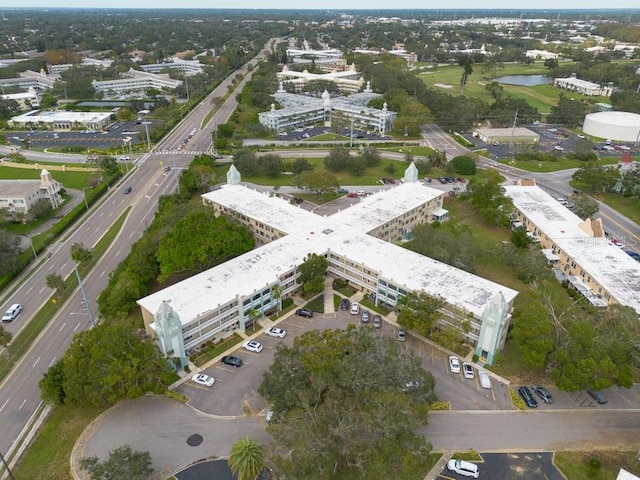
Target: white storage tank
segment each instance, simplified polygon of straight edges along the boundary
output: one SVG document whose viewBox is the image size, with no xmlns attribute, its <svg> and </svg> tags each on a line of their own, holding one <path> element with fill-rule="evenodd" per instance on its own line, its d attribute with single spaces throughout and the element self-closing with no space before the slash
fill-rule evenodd
<svg viewBox="0 0 640 480">
<path fill-rule="evenodd" d="M 634 113 L 614 111 L 604 112 L 593 113 L 586 115 L 583 125 L 583 132 L 591 136 L 619 141 L 630 142 L 635 142 L 640 140 L 640 115 Z"/>
</svg>

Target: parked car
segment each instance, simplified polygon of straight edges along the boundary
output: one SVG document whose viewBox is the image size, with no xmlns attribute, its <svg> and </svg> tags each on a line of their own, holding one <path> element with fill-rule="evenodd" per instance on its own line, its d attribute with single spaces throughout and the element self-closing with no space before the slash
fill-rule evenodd
<svg viewBox="0 0 640 480">
<path fill-rule="evenodd" d="M 349 191 L 347 189 L 343 188 L 338 188 L 337 190 L 336 188 L 336 193 L 349 193 Z"/>
<path fill-rule="evenodd" d="M 277 327 L 272 327 L 265 333 L 270 336 L 278 338 L 285 338 L 286 334 L 286 331 Z"/>
<path fill-rule="evenodd" d="M 250 340 L 252 341 L 248 341 L 243 344 L 243 348 L 251 352 L 258 353 L 260 353 L 263 349 L 263 348 L 262 344 L 254 340 Z"/>
<path fill-rule="evenodd" d="M 343 298 L 340 303 L 340 309 L 345 311 L 348 310 L 349 310 L 350 305 L 350 301 L 348 300 L 349 299 Z"/>
<path fill-rule="evenodd" d="M 374 328 L 378 329 L 382 327 L 381 315 L 374 315 L 373 320 L 373 324 Z"/>
<path fill-rule="evenodd" d="M 370 313 L 368 310 L 364 310 L 363 309 L 361 318 L 363 323 L 368 323 L 370 318 Z"/>
<path fill-rule="evenodd" d="M 224 364 L 236 367 L 237 368 L 242 367 L 243 363 L 242 359 L 239 358 L 234 356 L 229 355 L 227 356 L 222 357 L 221 362 Z"/>
<path fill-rule="evenodd" d="M 357 196 L 365 196 L 366 194 L 364 190 L 357 190 L 356 192 Z"/>
<path fill-rule="evenodd" d="M 544 387 L 537 385 L 533 385 L 531 388 L 542 400 L 545 403 L 553 403 L 553 399 L 551 394 Z"/>
<path fill-rule="evenodd" d="M 311 310 L 307 309 L 297 309 L 296 311 L 296 315 L 307 318 L 311 318 L 313 317 L 313 313 Z"/>
<path fill-rule="evenodd" d="M 602 392 L 588 388 L 586 390 L 589 395 L 595 400 L 596 400 L 598 404 L 605 404 L 609 401 L 608 400 L 605 395 Z"/>
<path fill-rule="evenodd" d="M 407 341 L 406 340 L 406 333 L 404 329 L 403 328 L 399 328 L 397 334 L 397 340 L 403 342 Z"/>
<path fill-rule="evenodd" d="M 350 314 L 354 315 L 358 315 L 360 310 L 359 305 L 359 304 L 354 302 L 354 303 L 351 304 Z"/>
<path fill-rule="evenodd" d="M 22 308 L 21 304 L 16 303 L 16 304 L 11 305 L 11 306 L 5 313 L 2 318 L 3 323 L 4 322 L 11 322 L 16 319 L 21 312 Z"/>
<path fill-rule="evenodd" d="M 470 363 L 466 362 L 464 362 L 462 366 L 463 368 L 463 372 L 464 378 L 470 379 L 474 379 L 475 376 L 473 367 Z"/>
<path fill-rule="evenodd" d="M 207 387 L 211 387 L 215 382 L 214 378 L 205 374 L 196 374 L 191 377 L 192 381 L 196 383 Z"/>
<path fill-rule="evenodd" d="M 518 392 L 521 397 L 529 408 L 537 408 L 538 405 L 536 400 L 531 392 L 528 387 L 524 386 L 522 386 L 518 388 Z"/>
<path fill-rule="evenodd" d="M 447 467 L 449 471 L 454 472 L 460 475 L 468 477 L 477 478 L 479 477 L 479 470 L 477 465 L 473 463 L 461 460 L 452 459 L 447 463 Z"/>
<path fill-rule="evenodd" d="M 485 370 L 479 370 L 478 373 L 479 381 L 482 388 L 489 389 L 491 388 L 491 384 L 489 375 L 488 374 Z"/>
<path fill-rule="evenodd" d="M 346 195 L 348 196 L 346 197 L 355 198 L 358 196 L 356 192 L 350 192 Z"/>
<path fill-rule="evenodd" d="M 450 370 L 451 372 L 456 374 L 460 373 L 460 364 L 459 360 L 457 356 L 449 356 L 449 360 Z"/>
</svg>

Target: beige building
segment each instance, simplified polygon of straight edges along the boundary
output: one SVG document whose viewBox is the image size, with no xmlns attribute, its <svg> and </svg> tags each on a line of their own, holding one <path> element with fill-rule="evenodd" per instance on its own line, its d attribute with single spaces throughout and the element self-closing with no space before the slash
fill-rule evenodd
<svg viewBox="0 0 640 480">
<path fill-rule="evenodd" d="M 515 221 L 519 222 L 535 237 L 548 261 L 553 265 L 557 276 L 583 295 L 593 306 L 604 307 L 614 302 L 634 308 L 640 315 L 640 264 L 607 239 L 600 219 L 596 220 L 582 220 L 560 202 L 535 185 L 534 181 L 520 182 L 515 185 L 505 186 L 506 195 L 512 199 L 515 209 Z"/>
<path fill-rule="evenodd" d="M 40 180 L 0 180 L 0 208 L 11 213 L 28 213 L 30 208 L 38 201 L 42 199 L 47 199 L 50 203 L 53 210 L 62 204 L 62 198 L 60 192 L 62 185 L 58 181 L 54 180 L 49 172 L 45 169 L 43 169 L 40 176 Z"/>
<path fill-rule="evenodd" d="M 490 364 L 504 345 L 514 300 L 518 292 L 390 243 L 407 237 L 415 226 L 447 217 L 443 205 L 444 192 L 429 187 L 417 180 L 417 169 L 412 164 L 405 173 L 404 184 L 355 200 L 353 205 L 328 217 L 322 217 L 291 204 L 285 200 L 241 185 L 239 174 L 232 165 L 226 186 L 202 196 L 204 204 L 212 207 L 217 214 L 229 215 L 250 228 L 259 245 L 252 251 L 139 300 L 146 331 L 158 339 L 159 348 L 168 355 L 182 350 L 188 355 L 207 341 L 217 341 L 247 327 L 251 310 L 264 314 L 275 311 L 280 299 L 293 295 L 299 288 L 299 267 L 309 253 L 324 256 L 328 261 L 328 274 L 367 294 L 375 294 L 376 302 L 393 307 L 410 292 L 423 292 L 442 298 L 447 304 L 441 310 L 441 325 L 450 325 L 460 330 L 467 341 L 474 346 L 479 357 Z M 172 328 L 163 319 L 172 319 Z"/>
</svg>

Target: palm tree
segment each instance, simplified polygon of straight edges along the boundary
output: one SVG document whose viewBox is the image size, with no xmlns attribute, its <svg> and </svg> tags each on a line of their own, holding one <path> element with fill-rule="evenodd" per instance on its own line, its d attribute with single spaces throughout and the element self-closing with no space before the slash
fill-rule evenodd
<svg viewBox="0 0 640 480">
<path fill-rule="evenodd" d="M 228 464 L 233 473 L 237 475 L 238 480 L 255 480 L 264 467 L 264 449 L 262 445 L 255 440 L 249 437 L 245 437 L 236 441 L 232 446 L 228 460 Z"/>
<path fill-rule="evenodd" d="M 282 291 L 282 287 L 279 285 L 274 285 L 271 290 L 272 296 L 274 298 L 278 301 L 278 313 L 281 311 L 282 307 L 281 297 Z"/>
<path fill-rule="evenodd" d="M 255 331 L 255 327 L 256 321 L 260 314 L 256 309 L 252 308 L 246 312 L 249 318 L 252 322 L 252 326 L 254 333 Z"/>
</svg>

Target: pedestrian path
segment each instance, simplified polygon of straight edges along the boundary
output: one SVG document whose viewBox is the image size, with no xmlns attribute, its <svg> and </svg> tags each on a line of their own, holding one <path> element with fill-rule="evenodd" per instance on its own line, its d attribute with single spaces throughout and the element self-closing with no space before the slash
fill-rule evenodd
<svg viewBox="0 0 640 480">
<path fill-rule="evenodd" d="M 333 299 L 333 284 L 334 278 L 328 274 L 325 278 L 324 289 L 323 293 L 324 299 L 324 317 L 335 317 L 335 307 Z"/>
<path fill-rule="evenodd" d="M 451 459 L 453 452 L 451 451 L 446 451 L 434 466 L 429 473 L 425 476 L 424 480 L 433 480 L 437 479 L 442 472 L 445 467 L 446 463 Z"/>
<path fill-rule="evenodd" d="M 205 151 L 199 151 L 183 150 L 177 151 L 179 150 L 156 150 L 150 153 L 160 155 L 201 155 L 206 154 L 210 156 L 211 152 Z"/>
</svg>

